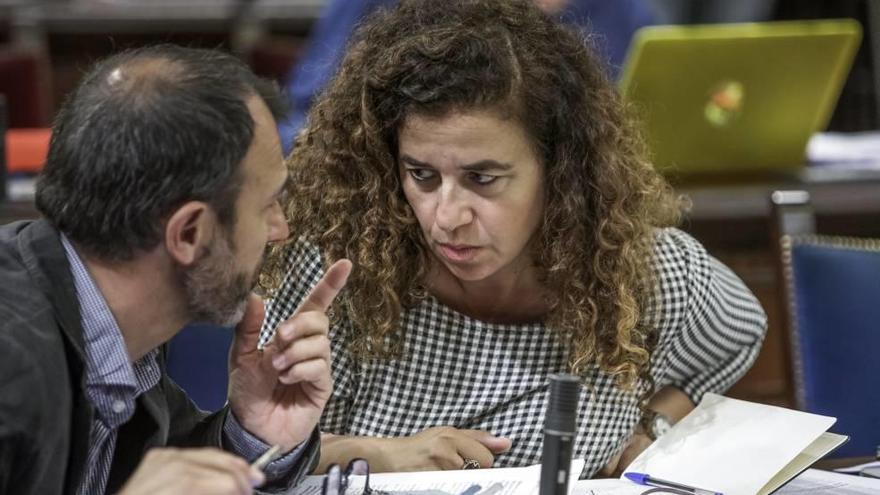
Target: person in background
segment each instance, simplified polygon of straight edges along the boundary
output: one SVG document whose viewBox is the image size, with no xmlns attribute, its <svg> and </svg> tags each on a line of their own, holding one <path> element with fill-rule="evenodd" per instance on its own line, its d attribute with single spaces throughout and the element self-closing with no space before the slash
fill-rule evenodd
<svg viewBox="0 0 880 495">
<path fill-rule="evenodd" d="M 286 117 L 279 121 L 279 129 L 285 154 L 291 151 L 294 139 L 303 126 L 306 117 L 315 98 L 334 75 L 343 56 L 347 42 L 357 24 L 381 8 L 393 8 L 399 0 L 329 0 L 312 31 L 306 50 L 288 74 L 286 91 L 293 107 Z M 654 11 L 642 0 L 534 0 L 539 7 L 549 14 L 554 15 L 592 35 L 592 41 L 606 58 L 610 72 L 615 76 L 622 63 L 632 35 L 638 28 L 654 23 Z"/>
<path fill-rule="evenodd" d="M 53 130 L 47 162 L 36 187 L 36 205 L 46 218 L 0 226 L 0 483 L 2 494 L 241 494 L 264 482 L 266 491 L 287 491 L 317 462 L 319 439 L 315 426 L 332 389 L 325 310 L 344 283 L 351 265 L 344 261 L 332 268 L 262 350 L 256 348 L 264 310 L 260 298 L 251 294 L 267 243 L 283 241 L 289 232 L 278 198 L 289 177 L 281 153 L 274 116 L 280 113 L 278 89 L 256 78 L 238 59 L 220 52 L 163 45 L 124 52 L 101 62 L 88 73 L 60 111 Z M 230 387 L 227 407 L 212 415 L 199 410 L 165 374 L 163 345 L 189 321 L 238 326 L 230 357 Z M 248 465 L 273 445 L 279 445 L 282 455 L 260 472 Z"/>
<path fill-rule="evenodd" d="M 335 259 L 353 260 L 352 278 L 332 309 L 331 342 L 335 389 L 322 418 L 322 466 L 365 457 L 375 471 L 402 471 L 539 464 L 549 375 L 569 371 L 584 380 L 574 455 L 586 461 L 582 477 L 619 472 L 662 431 L 690 411 L 706 392 L 723 392 L 748 370 L 758 353 L 766 328 L 765 313 L 742 281 L 687 234 L 675 228 L 683 205 L 647 158 L 645 146 L 607 74 L 604 62 L 580 35 L 526 0 L 404 0 L 396 9 L 372 18 L 359 28 L 336 76 L 318 99 L 288 161 L 292 179 L 284 206 L 296 238 L 278 246 L 264 269 L 264 284 L 282 283 L 269 302 L 261 338 L 266 342 Z"/>
</svg>

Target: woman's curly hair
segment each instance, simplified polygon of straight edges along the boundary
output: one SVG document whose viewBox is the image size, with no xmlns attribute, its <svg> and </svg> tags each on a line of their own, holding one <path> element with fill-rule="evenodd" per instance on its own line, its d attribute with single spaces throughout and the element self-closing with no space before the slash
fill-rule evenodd
<svg viewBox="0 0 880 495">
<path fill-rule="evenodd" d="M 352 260 L 356 268 L 336 305 L 336 314 L 344 313 L 354 325 L 349 348 L 359 358 L 390 358 L 401 353 L 401 312 L 426 297 L 424 281 L 430 258 L 416 218 L 404 196 L 397 166 L 398 133 L 408 115 L 441 116 L 453 111 L 500 110 L 524 126 L 543 162 L 546 192 L 543 219 L 533 241 L 533 257 L 548 295 L 546 324 L 571 344 L 569 367 L 575 374 L 593 365 L 616 376 L 620 386 L 630 389 L 646 376 L 651 352 L 651 332 L 644 320 L 655 285 L 650 263 L 655 228 L 678 223 L 680 204 L 648 161 L 645 146 L 606 73 L 607 69 L 582 36 L 560 25 L 527 0 L 404 0 L 396 9 L 378 12 L 359 27 L 335 78 L 318 99 L 288 161 L 291 177 L 286 208 L 292 233 L 321 247 L 327 264 L 344 257 Z M 283 246 L 271 255 L 262 281 L 270 286 L 284 277 Z"/>
</svg>

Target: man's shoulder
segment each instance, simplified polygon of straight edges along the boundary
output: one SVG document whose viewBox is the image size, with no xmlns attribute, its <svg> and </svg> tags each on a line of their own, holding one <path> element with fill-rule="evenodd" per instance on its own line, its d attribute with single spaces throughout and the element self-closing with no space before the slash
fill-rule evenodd
<svg viewBox="0 0 880 495">
<path fill-rule="evenodd" d="M 4 320 L 3 329 L 0 333 L 0 376 L 3 382 L 3 394 L 11 400 L 0 400 L 0 420 L 5 426 L 28 432 L 36 432 L 43 428 L 56 410 L 65 410 L 64 404 L 70 402 L 70 379 L 66 356 L 61 339 L 28 338 L 35 333 L 30 333 L 25 329 L 21 331 L 9 331 L 10 326 Z"/>
<path fill-rule="evenodd" d="M 0 379 L 3 383 L 3 392 L 0 398 L 0 441 L 7 455 L 0 462 L 0 469 L 12 474 L 12 484 L 16 486 L 16 492 L 37 493 L 59 493 L 71 444 L 71 434 L 74 423 L 73 411 L 77 393 L 70 385 L 78 380 L 72 380 L 62 342 L 58 339 L 30 339 L 27 330 L 9 331 L 15 326 L 1 315 L 3 328 L 0 332 Z"/>
<path fill-rule="evenodd" d="M 30 297 L 6 297 L 16 291 L 0 290 L 0 375 L 4 380 L 17 373 L 26 373 L 28 380 L 39 382 L 40 378 L 45 376 L 55 377 L 65 363 L 67 354 L 64 337 L 53 308 L 47 299 L 37 291 L 20 287 L 21 291 Z"/>
<path fill-rule="evenodd" d="M 4 273 L 15 265 L 23 267 L 19 245 L 19 239 L 23 230 L 33 223 L 30 221 L 18 221 L 0 226 L 0 268 Z"/>
<path fill-rule="evenodd" d="M 12 394 L 24 402 L 39 397 L 38 390 L 51 390 L 57 386 L 54 382 L 67 373 L 65 343 L 54 308 L 43 288 L 38 287 L 24 259 L 27 255 L 22 253 L 20 248 L 22 232 L 34 222 L 18 222 L 0 227 L 0 281 L 0 336 L 0 377 L 4 382 L 4 394 L 7 385 L 21 387 L 21 393 Z"/>
<path fill-rule="evenodd" d="M 28 260 L 34 258 L 33 242 L 35 238 L 44 234 L 47 227 L 44 221 L 23 220 L 0 226 L 0 279 L 4 280 L 0 286 L 0 290 L 4 287 L 14 289 L 8 294 L 2 294 L 6 296 L 13 296 L 20 291 L 22 283 L 30 279 Z"/>
<path fill-rule="evenodd" d="M 5 336 L 16 330 L 32 330 L 35 325 L 49 325 L 56 328 L 57 324 L 52 314 L 53 310 L 44 287 L 39 286 L 32 273 L 33 266 L 29 266 L 28 258 L 36 256 L 24 247 L 27 243 L 25 232 L 34 222 L 17 222 L 0 227 L 0 280 L 4 281 L 0 285 L 0 331 Z M 30 332 L 24 331 L 15 334 L 26 336 Z"/>
</svg>

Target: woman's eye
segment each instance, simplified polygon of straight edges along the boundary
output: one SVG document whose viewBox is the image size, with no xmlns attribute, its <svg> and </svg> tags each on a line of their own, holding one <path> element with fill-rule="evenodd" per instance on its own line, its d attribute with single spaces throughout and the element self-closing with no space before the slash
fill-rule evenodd
<svg viewBox="0 0 880 495">
<path fill-rule="evenodd" d="M 477 173 L 473 173 L 470 178 L 476 183 L 480 185 L 488 185 L 496 181 L 498 177 L 497 176 Z"/>
<path fill-rule="evenodd" d="M 419 181 L 424 181 L 432 179 L 434 177 L 434 173 L 428 170 L 424 169 L 408 169 L 408 172 L 414 180 Z"/>
</svg>

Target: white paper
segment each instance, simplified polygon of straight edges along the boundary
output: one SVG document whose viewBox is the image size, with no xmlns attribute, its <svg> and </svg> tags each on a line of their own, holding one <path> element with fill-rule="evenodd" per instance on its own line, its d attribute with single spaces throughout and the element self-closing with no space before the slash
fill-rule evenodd
<svg viewBox="0 0 880 495">
<path fill-rule="evenodd" d="M 757 495 L 764 485 L 812 443 L 835 422 L 834 418 L 723 397 L 716 394 L 706 394 L 697 408 L 651 445 L 627 468 L 627 472 L 646 473 L 654 477 L 730 495 Z"/>
<path fill-rule="evenodd" d="M 541 466 L 534 465 L 523 468 L 504 468 L 446 471 L 409 472 L 405 473 L 379 473 L 370 475 L 370 487 L 398 495 L 412 494 L 425 495 L 457 495 L 476 484 L 481 487 L 479 494 L 494 495 L 532 495 L 538 492 Z M 290 493 L 294 495 L 320 495 L 324 476 L 308 476 Z M 584 459 L 572 460 L 570 486 L 573 486 L 583 469 L 585 463 Z M 363 486 L 363 477 L 353 477 L 346 495 L 361 495 Z"/>
<path fill-rule="evenodd" d="M 880 479 L 875 479 L 812 469 L 809 469 L 777 491 L 774 495 L 826 495 L 875 495 L 880 494 Z"/>
<path fill-rule="evenodd" d="M 580 480 L 576 482 L 572 490 L 571 495 L 641 495 L 649 487 L 641 486 L 629 481 L 625 481 L 618 479 L 597 479 L 595 480 Z"/>
<path fill-rule="evenodd" d="M 844 133 L 833 132 L 819 133 L 814 134 L 808 142 L 806 154 L 809 161 L 815 163 L 849 164 L 854 163 L 861 163 L 875 167 L 880 167 L 880 131 L 868 131 L 866 132 Z"/>
<path fill-rule="evenodd" d="M 875 479 L 809 469 L 775 492 L 774 495 L 875 495 L 880 494 L 880 479 Z M 645 491 L 646 487 L 618 479 L 603 479 L 599 480 L 580 480 L 575 485 L 571 495 L 640 495 Z"/>
</svg>

